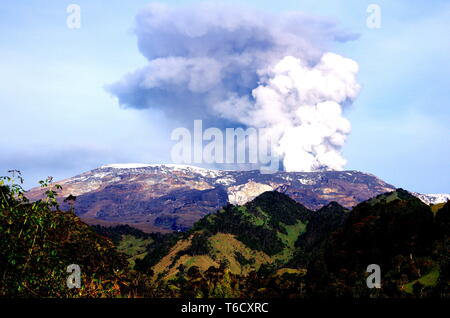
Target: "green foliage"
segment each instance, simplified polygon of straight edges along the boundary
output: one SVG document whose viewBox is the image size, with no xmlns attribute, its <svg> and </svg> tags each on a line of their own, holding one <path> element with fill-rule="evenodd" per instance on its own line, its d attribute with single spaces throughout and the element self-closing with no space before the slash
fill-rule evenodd
<svg viewBox="0 0 450 318">
<path fill-rule="evenodd" d="M 185 253 L 191 256 L 200 255 L 208 255 L 211 251 L 211 245 L 208 239 L 211 236 L 207 233 L 203 232 L 199 232 L 194 234 L 192 238 L 190 247 L 187 250 L 183 251 Z"/>
<path fill-rule="evenodd" d="M 298 220 L 302 220 L 304 224 L 309 216 L 310 211 L 303 206 L 286 195 L 275 191 L 270 191 L 262 194 L 253 200 L 246 204 L 246 206 L 250 213 L 256 214 L 260 211 L 265 211 L 269 216 L 268 222 L 270 226 L 280 232 L 285 233 L 285 225 L 293 225 L 297 224 Z"/>
<path fill-rule="evenodd" d="M 289 263 L 289 266 L 296 267 L 307 267 L 310 261 L 320 254 L 330 234 L 341 228 L 348 216 L 348 210 L 341 206 L 336 202 L 332 202 L 307 216 L 308 220 L 306 227 L 305 233 L 299 237 L 295 243 L 296 249 L 295 255 Z"/>
<path fill-rule="evenodd" d="M 259 250 L 271 255 L 281 252 L 284 246 L 281 240 L 277 237 L 277 233 L 266 226 L 268 220 L 259 226 L 255 225 L 254 218 L 242 213 L 239 208 L 232 205 L 225 206 L 222 212 L 208 216 L 202 219 L 195 224 L 191 231 L 207 230 L 212 235 L 220 232 L 223 233 L 228 233 L 236 235 L 237 239 L 252 249 Z"/>
<path fill-rule="evenodd" d="M 411 294 L 415 294 L 414 289 L 414 287 L 416 283 L 420 283 L 421 286 L 436 286 L 439 276 L 439 270 L 438 268 L 434 268 L 433 270 L 428 273 L 428 274 L 424 275 L 418 279 L 413 281 L 412 282 L 405 285 L 404 288 L 405 291 Z"/>
<path fill-rule="evenodd" d="M 119 225 L 111 227 L 106 227 L 99 225 L 91 226 L 97 234 L 111 239 L 116 247 L 118 252 L 122 253 L 128 256 L 129 267 L 132 269 L 136 266 L 136 260 L 138 262 L 146 256 L 148 247 L 154 242 L 154 234 L 149 234 L 128 225 Z"/>
<path fill-rule="evenodd" d="M 121 239 L 117 245 L 117 251 L 124 254 L 128 256 L 128 261 L 130 265 L 130 268 L 134 268 L 137 259 L 141 259 L 145 257 L 147 253 L 146 251 L 148 246 L 153 242 L 151 238 L 146 239 L 138 238 L 133 235 L 128 234 L 124 234 Z"/>
<path fill-rule="evenodd" d="M 448 234 L 443 221 L 438 215 L 434 216 L 429 207 L 400 188 L 397 193 L 392 193 L 381 196 L 377 199 L 362 203 L 355 207 L 349 214 L 346 222 L 331 235 L 322 246 L 320 253 L 316 254 L 308 268 L 307 281 L 310 294 L 317 295 L 359 297 L 409 297 L 408 292 L 414 292 L 414 288 L 421 292 L 414 296 L 426 297 L 432 291 L 438 293 L 448 287 L 448 281 L 441 284 L 437 283 L 437 273 L 448 271 L 448 261 L 449 249 L 445 250 L 445 238 Z M 382 290 L 368 289 L 365 285 L 366 269 L 368 264 L 378 264 L 383 271 Z"/>
<path fill-rule="evenodd" d="M 152 240 L 150 239 L 146 239 L 138 238 L 132 235 L 126 234 L 124 236 L 123 234 L 121 239 L 117 245 L 117 250 L 120 252 L 132 257 L 132 256 L 136 256 L 145 252 L 148 245 L 151 244 Z"/>
<path fill-rule="evenodd" d="M 186 237 L 183 233 L 174 232 L 174 233 L 163 234 L 159 233 L 153 233 L 151 237 L 153 240 L 153 242 L 147 246 L 147 253 L 142 260 L 136 260 L 135 269 L 139 271 L 149 273 L 152 267 L 157 264 L 159 260 L 167 254 L 170 249 L 181 239 Z"/>
<path fill-rule="evenodd" d="M 127 235 L 132 236 L 136 238 L 143 239 L 145 240 L 150 238 L 151 240 L 153 235 L 144 232 L 138 229 L 132 227 L 126 224 L 122 225 L 119 225 L 111 227 L 106 227 L 99 225 L 92 225 L 93 228 L 99 235 L 110 238 L 117 246 L 122 239 L 123 235 Z"/>
<path fill-rule="evenodd" d="M 237 239 L 252 249 L 264 252 L 269 255 L 274 255 L 282 252 L 286 248 L 288 243 L 280 233 L 291 237 L 294 232 L 288 233 L 289 226 L 297 227 L 302 221 L 306 222 L 308 210 L 287 196 L 283 194 L 274 191 L 272 192 L 266 192 L 244 206 L 239 206 L 227 205 L 218 213 L 206 217 L 202 219 L 194 225 L 190 232 L 205 230 L 212 235 L 219 232 L 224 233 L 228 233 L 236 235 Z M 295 232 L 296 237 L 291 239 L 297 240 L 300 230 Z"/>
<path fill-rule="evenodd" d="M 126 263 L 121 254 L 117 253 L 111 241 L 103 239 L 95 234 L 90 227 L 83 223 L 71 212 L 60 211 L 56 200 L 58 191 L 61 187 L 51 183 L 51 178 L 40 182 L 41 186 L 45 188 L 45 199 L 34 202 L 29 202 L 21 185 L 16 183 L 17 178 L 22 182 L 19 172 L 14 171 L 12 177 L 3 177 L 0 187 L 0 297 L 60 297 L 114 295 L 120 288 L 119 279 L 123 272 Z M 66 267 L 71 264 L 78 264 L 81 268 L 83 280 L 83 287 L 79 290 L 67 288 L 66 283 L 67 276 Z"/>
</svg>

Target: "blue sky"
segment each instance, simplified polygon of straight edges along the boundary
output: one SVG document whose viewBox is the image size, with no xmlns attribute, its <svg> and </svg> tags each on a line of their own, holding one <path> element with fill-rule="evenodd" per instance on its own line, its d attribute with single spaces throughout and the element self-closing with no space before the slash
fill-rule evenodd
<svg viewBox="0 0 450 318">
<path fill-rule="evenodd" d="M 8 169 L 21 169 L 29 187 L 49 175 L 62 179 L 107 163 L 120 162 L 167 162 L 170 158 L 169 126 L 164 115 L 156 111 L 143 111 L 119 108 L 116 100 L 103 88 L 132 70 L 145 65 L 146 59 L 140 54 L 132 30 L 135 15 L 149 1 L 76 1 L 29 0 L 25 1 L 1 1 L 0 6 L 0 113 L 2 132 L 0 136 L 0 174 L 5 174 Z M 311 14 L 336 18 L 343 28 L 360 34 L 359 40 L 336 44 L 331 50 L 359 62 L 360 69 L 358 80 L 362 87 L 359 96 L 346 114 L 352 125 L 352 132 L 343 151 L 348 163 L 346 168 L 372 173 L 396 186 L 423 193 L 449 193 L 450 157 L 450 87 L 449 83 L 450 65 L 450 3 L 443 1 L 414 2 L 406 1 L 301 1 L 268 1 L 255 0 L 251 1 L 226 1 L 274 12 L 298 10 Z M 66 8 L 71 2 L 81 6 L 81 29 L 69 29 L 66 25 Z M 381 29 L 370 29 L 366 27 L 367 7 L 372 2 L 381 7 Z M 184 5 L 197 1 L 163 1 L 175 5 Z"/>
</svg>

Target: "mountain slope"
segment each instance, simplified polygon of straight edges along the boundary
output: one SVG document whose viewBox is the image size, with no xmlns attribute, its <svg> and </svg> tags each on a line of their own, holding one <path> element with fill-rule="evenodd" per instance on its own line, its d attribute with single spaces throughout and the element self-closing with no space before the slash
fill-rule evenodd
<svg viewBox="0 0 450 318">
<path fill-rule="evenodd" d="M 216 213 L 206 216 L 200 220 L 176 242 L 169 248 L 167 254 L 161 257 L 155 262 L 154 255 L 150 252 L 143 261 L 154 265 L 155 274 L 161 278 L 173 278 L 181 266 L 186 268 L 196 266 L 202 271 L 206 271 L 210 266 L 219 267 L 225 263 L 232 273 L 245 275 L 254 270 L 259 270 L 262 265 L 270 265 L 280 269 L 292 259 L 296 250 L 296 243 L 306 232 L 310 221 L 322 218 L 326 218 L 326 214 L 333 213 L 331 208 L 321 210 L 319 214 L 306 208 L 282 193 L 273 191 L 264 193 L 242 206 L 228 205 Z M 324 227 L 320 233 L 325 238 L 330 231 Z M 334 202 L 331 206 L 340 211 L 346 210 Z M 342 221 L 335 220 L 340 217 L 344 220 L 344 214 L 334 217 L 336 224 L 342 224 Z M 312 222 L 317 224 L 317 220 Z"/>
<path fill-rule="evenodd" d="M 181 165 L 153 165 L 137 164 L 135 165 L 108 165 L 59 182 L 63 188 L 60 197 L 62 206 L 65 207 L 62 199 L 71 194 L 77 197 L 74 208 L 77 214 L 82 220 L 90 224 L 110 225 L 127 224 L 148 232 L 156 231 L 163 232 L 186 230 L 202 217 L 219 209 L 228 203 L 242 205 L 264 192 L 275 190 L 283 193 L 310 209 L 315 210 L 333 201 L 345 207 L 350 208 L 363 201 L 382 193 L 394 190 L 395 188 L 372 175 L 356 171 L 292 172 L 279 172 L 272 174 L 262 174 L 258 171 L 235 171 L 213 170 Z M 32 189 L 26 195 L 35 200 L 42 197 L 45 189 Z"/>
<path fill-rule="evenodd" d="M 180 265 L 187 266 L 197 266 L 204 271 L 211 266 L 219 267 L 221 263 L 225 262 L 233 273 L 245 274 L 252 270 L 257 270 L 263 264 L 268 264 L 276 262 L 285 263 L 292 257 L 296 241 L 306 228 L 307 216 L 310 211 L 287 196 L 277 192 L 265 192 L 250 202 L 242 206 L 228 205 L 216 213 L 206 216 L 200 220 L 170 249 L 169 253 L 158 262 L 154 268 L 156 274 L 166 277 L 173 276 Z"/>
</svg>

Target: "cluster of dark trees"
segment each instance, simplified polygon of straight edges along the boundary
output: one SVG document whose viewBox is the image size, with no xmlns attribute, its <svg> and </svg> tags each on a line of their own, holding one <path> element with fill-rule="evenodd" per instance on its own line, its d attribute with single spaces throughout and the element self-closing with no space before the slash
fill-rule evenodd
<svg viewBox="0 0 450 318">
<path fill-rule="evenodd" d="M 389 195 L 384 199 L 365 202 L 358 205 L 349 213 L 346 222 L 335 230 L 324 242 L 320 252 L 307 264 L 308 272 L 306 279 L 309 295 L 353 297 L 397 297 L 408 296 L 405 285 L 415 281 L 413 292 L 417 297 L 448 297 L 450 291 L 449 266 L 450 246 L 449 215 L 450 202 L 448 202 L 434 215 L 430 208 L 418 199 L 400 188 L 395 194 L 399 199 L 389 200 Z M 366 269 L 368 264 L 378 264 L 382 272 L 382 288 L 378 290 L 368 289 L 365 285 Z M 417 280 L 424 275 L 433 271 L 438 271 L 438 281 L 425 286 Z"/>
<path fill-rule="evenodd" d="M 165 297 L 200 298 L 300 298 L 306 296 L 306 286 L 304 273 L 284 273 L 280 275 L 265 271 L 264 267 L 257 271 L 253 271 L 244 276 L 231 273 L 224 261 L 219 268 L 211 266 L 208 270 L 203 272 L 196 266 L 185 268 L 183 265 L 179 266 L 177 276 L 173 279 L 169 281 L 161 281 L 158 285 L 158 292 Z"/>
<path fill-rule="evenodd" d="M 157 234 L 152 233 L 150 234 L 125 224 L 126 225 L 119 225 L 112 227 L 107 227 L 99 225 L 93 225 L 92 227 L 96 233 L 102 236 L 110 238 L 115 244 L 119 243 L 123 235 L 131 235 L 137 238 L 143 238 L 141 239 L 152 238 L 157 237 Z"/>
</svg>

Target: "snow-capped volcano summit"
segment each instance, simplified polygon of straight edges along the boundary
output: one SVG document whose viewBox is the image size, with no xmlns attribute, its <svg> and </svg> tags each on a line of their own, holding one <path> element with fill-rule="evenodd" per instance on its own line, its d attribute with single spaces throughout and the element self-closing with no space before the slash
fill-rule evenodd
<svg viewBox="0 0 450 318">
<path fill-rule="evenodd" d="M 370 174 L 354 171 L 294 172 L 286 172 L 280 171 L 273 174 L 261 174 L 258 170 L 246 171 L 215 170 L 186 165 L 162 164 L 109 164 L 59 182 L 63 189 L 60 195 L 61 201 L 70 194 L 76 196 L 75 211 L 87 223 L 113 224 L 126 223 L 147 231 L 162 231 L 184 229 L 189 227 L 204 215 L 214 212 L 227 204 L 244 204 L 264 192 L 274 190 L 282 192 L 311 209 L 318 209 L 332 201 L 336 201 L 342 205 L 349 208 L 363 201 L 382 193 L 392 191 L 396 188 Z M 43 189 L 36 188 L 29 191 L 29 199 L 39 199 L 43 194 Z"/>
</svg>

